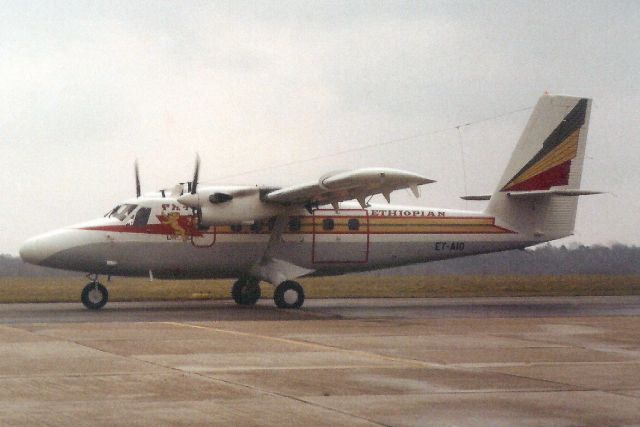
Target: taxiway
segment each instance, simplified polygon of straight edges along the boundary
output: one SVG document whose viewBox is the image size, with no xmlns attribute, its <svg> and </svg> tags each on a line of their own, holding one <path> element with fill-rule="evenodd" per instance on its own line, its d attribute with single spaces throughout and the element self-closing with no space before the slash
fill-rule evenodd
<svg viewBox="0 0 640 427">
<path fill-rule="evenodd" d="M 0 425 L 8 425 L 365 425 L 548 426 L 567 425 L 640 425 L 640 297 L 553 298 L 309 300 L 302 311 L 277 310 L 268 300 L 253 308 L 241 308 L 228 301 L 111 303 L 101 312 L 88 312 L 79 304 L 0 304 Z"/>
</svg>

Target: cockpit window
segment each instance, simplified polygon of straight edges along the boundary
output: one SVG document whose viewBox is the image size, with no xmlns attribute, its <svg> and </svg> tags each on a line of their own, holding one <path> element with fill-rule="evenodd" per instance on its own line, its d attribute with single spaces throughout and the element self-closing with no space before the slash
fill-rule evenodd
<svg viewBox="0 0 640 427">
<path fill-rule="evenodd" d="M 104 217 L 110 217 L 119 209 L 121 205 L 118 205 L 104 215 Z"/>
<path fill-rule="evenodd" d="M 134 204 L 125 204 L 116 206 L 113 210 L 106 215 L 106 217 L 114 217 L 121 221 L 125 219 L 128 215 L 136 209 L 138 205 Z"/>
<path fill-rule="evenodd" d="M 137 212 L 135 216 L 135 218 L 133 224 L 134 227 L 146 227 L 151 212 L 151 208 L 140 208 Z"/>
</svg>

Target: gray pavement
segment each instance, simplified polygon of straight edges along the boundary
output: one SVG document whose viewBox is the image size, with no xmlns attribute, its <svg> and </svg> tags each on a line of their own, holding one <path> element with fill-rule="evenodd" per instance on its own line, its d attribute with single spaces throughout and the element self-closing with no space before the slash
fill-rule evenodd
<svg viewBox="0 0 640 427">
<path fill-rule="evenodd" d="M 85 311 L 80 304 L 24 304 L 0 305 L 0 425 L 290 425 L 543 426 L 640 426 L 640 297 L 311 300 L 299 311 L 278 310 L 267 300 L 252 308 L 241 308 L 228 301 L 111 303 L 101 312 Z"/>
<path fill-rule="evenodd" d="M 0 324 L 53 322 L 91 322 L 188 321 L 261 320 L 267 321 L 280 320 L 301 320 L 317 318 L 352 318 L 356 319 L 375 318 L 421 319 L 428 318 L 552 317 L 601 316 L 640 316 L 640 296 L 607 296 L 603 297 L 459 298 L 405 298 L 325 299 L 307 300 L 302 310 L 277 310 L 272 300 L 263 299 L 254 307 L 239 307 L 231 301 L 132 302 L 124 303 L 110 302 L 103 310 L 88 311 L 79 303 L 7 304 L 0 304 Z"/>
</svg>

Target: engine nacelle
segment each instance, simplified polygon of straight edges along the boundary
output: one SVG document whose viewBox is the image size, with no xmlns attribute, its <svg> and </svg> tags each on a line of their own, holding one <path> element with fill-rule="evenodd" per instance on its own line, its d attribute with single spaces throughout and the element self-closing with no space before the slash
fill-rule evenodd
<svg viewBox="0 0 640 427">
<path fill-rule="evenodd" d="M 200 208 L 200 225 L 205 226 L 237 224 L 270 218 L 281 213 L 284 208 L 278 204 L 266 203 L 261 200 L 261 193 L 265 190 L 257 187 L 219 186 L 214 187 L 200 187 L 196 194 L 185 194 L 179 197 L 178 201 L 195 209 Z"/>
</svg>

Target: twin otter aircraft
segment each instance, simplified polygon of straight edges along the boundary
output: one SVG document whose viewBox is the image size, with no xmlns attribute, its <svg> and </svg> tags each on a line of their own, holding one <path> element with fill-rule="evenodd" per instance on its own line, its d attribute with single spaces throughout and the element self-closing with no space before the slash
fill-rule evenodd
<svg viewBox="0 0 640 427">
<path fill-rule="evenodd" d="M 283 188 L 259 186 L 198 186 L 199 160 L 191 183 L 141 196 L 136 165 L 137 198 L 120 203 L 102 218 L 53 231 L 26 241 L 19 251 L 23 260 L 37 265 L 88 272 L 91 281 L 82 291 L 81 300 L 88 309 L 100 309 L 108 300 L 108 290 L 97 280 L 98 276 L 145 276 L 175 279 L 238 278 L 231 290 L 232 297 L 239 305 L 254 305 L 260 297 L 260 280 L 275 286 L 274 301 L 279 308 L 300 308 L 304 301 L 303 288 L 294 279 L 307 275 L 332 275 L 526 247 L 571 235 L 574 227 L 578 196 L 597 193 L 579 189 L 586 143 L 591 99 L 543 95 L 538 102 L 493 195 L 462 197 L 468 200 L 489 200 L 484 211 L 466 211 L 409 206 L 371 205 L 366 202 L 367 197 L 381 193 L 390 203 L 390 192 L 408 188 L 418 197 L 418 187 L 435 181 L 417 174 L 388 168 L 368 168 L 327 174 L 315 182 Z"/>
</svg>

